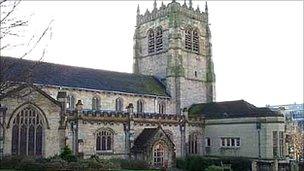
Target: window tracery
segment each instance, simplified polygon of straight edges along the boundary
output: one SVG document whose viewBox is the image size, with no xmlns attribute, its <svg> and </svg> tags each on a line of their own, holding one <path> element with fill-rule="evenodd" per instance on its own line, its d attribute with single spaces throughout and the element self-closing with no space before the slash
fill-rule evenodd
<svg viewBox="0 0 304 171">
<path fill-rule="evenodd" d="M 163 32 L 161 27 L 158 27 L 156 31 L 156 39 L 155 37 L 156 43 L 156 52 L 158 52 L 162 50 L 163 50 Z"/>
<path fill-rule="evenodd" d="M 99 152 L 113 152 L 114 135 L 113 131 L 107 130 L 101 130 L 97 132 L 96 137 L 96 151 Z"/>
<path fill-rule="evenodd" d="M 196 28 L 193 32 L 193 49 L 191 49 L 195 52 L 199 52 L 199 35 L 197 30 Z"/>
<path fill-rule="evenodd" d="M 192 50 L 192 29 L 189 28 L 185 30 L 185 48 L 188 50 Z"/>
<path fill-rule="evenodd" d="M 199 51 L 199 33 L 198 29 L 194 29 L 189 28 L 185 29 L 185 49 L 198 53 Z"/>
<path fill-rule="evenodd" d="M 155 44 L 154 35 L 154 31 L 153 30 L 149 30 L 148 35 L 148 53 L 150 54 L 155 52 Z"/>
<path fill-rule="evenodd" d="M 28 106 L 19 112 L 16 116 L 13 121 L 12 132 L 12 154 L 15 155 L 23 155 L 38 156 L 42 156 L 44 125 L 43 119 L 39 111 L 31 106 Z"/>
<path fill-rule="evenodd" d="M 151 29 L 148 32 L 148 54 L 152 54 L 156 52 L 159 52 L 163 50 L 163 29 L 161 27 L 157 27 L 155 30 Z"/>
</svg>

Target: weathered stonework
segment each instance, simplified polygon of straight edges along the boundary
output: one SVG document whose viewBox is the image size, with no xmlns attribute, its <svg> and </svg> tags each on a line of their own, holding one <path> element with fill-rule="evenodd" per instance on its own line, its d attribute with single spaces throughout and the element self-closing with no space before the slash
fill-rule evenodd
<svg viewBox="0 0 304 171">
<path fill-rule="evenodd" d="M 164 159 L 168 161 L 170 167 L 174 162 L 175 157 L 183 157 L 190 155 L 226 156 L 273 159 L 273 131 L 284 131 L 284 117 L 248 117 L 211 119 L 203 118 L 204 112 L 195 117 L 188 116 L 188 110 L 193 104 L 211 102 L 215 101 L 215 77 L 212 59 L 210 30 L 208 24 L 208 11 L 202 12 L 173 1 L 166 6 L 162 5 L 160 9 L 155 9 L 151 12 L 147 11 L 144 15 L 137 13 L 137 23 L 134 38 L 134 74 L 155 76 L 158 80 L 152 77 L 163 89 L 162 95 L 152 95 L 156 92 L 150 92 L 142 94 L 126 91 L 114 91 L 101 89 L 91 89 L 83 87 L 53 85 L 47 84 L 35 84 L 22 89 L 19 93 L 25 97 L 21 98 L 6 98 L 0 103 L 7 108 L 6 114 L 4 136 L 4 155 L 12 155 L 13 134 L 12 126 L 18 112 L 29 106 L 38 111 L 43 117 L 43 134 L 42 157 L 48 157 L 58 154 L 65 145 L 70 147 L 75 154 L 81 154 L 85 158 L 95 155 L 105 158 L 128 158 L 147 159 L 152 165 L 155 146 L 160 144 L 166 146 Z M 157 29 L 162 28 L 162 50 L 148 54 L 148 31 Z M 150 132 L 154 128 L 158 128 L 158 132 L 154 134 L 144 151 L 150 154 L 132 153 L 135 141 L 145 132 Z M 189 28 L 194 28 L 198 30 L 199 51 L 190 50 L 185 48 L 185 31 Z M 221 137 L 239 137 L 242 145 L 237 148 L 223 148 L 220 143 Z M 153 91 L 156 87 L 149 87 L 149 82 L 145 82 L 134 88 L 148 86 L 149 90 Z M 123 103 L 122 110 L 116 108 L 116 99 L 120 99 Z M 93 98 L 99 99 L 98 109 L 93 108 Z M 137 111 L 139 101 L 143 102 L 142 111 Z M 211 146 L 206 146 L 206 138 L 210 138 Z M 257 132 L 257 123 L 261 123 L 259 136 Z M 159 108 L 161 103 L 165 105 L 163 113 Z M 101 147 L 97 144 L 110 144 L 109 147 Z M 72 97 L 74 103 L 67 103 Z M 131 80 L 127 83 L 134 87 Z M 108 83 L 108 87 L 114 86 Z M 100 138 L 101 133 L 104 139 Z M 97 148 L 106 148 L 102 150 Z"/>
<path fill-rule="evenodd" d="M 214 101 L 215 95 L 214 74 L 210 46 L 211 48 L 210 35 L 208 23 L 208 13 L 202 13 L 198 10 L 194 10 L 184 5 L 182 7 L 178 2 L 173 2 L 164 7 L 164 5 L 159 9 L 154 9 L 151 13 L 148 11 L 143 15 L 137 14 L 137 26 L 134 37 L 134 72 L 142 74 L 155 76 L 161 80 L 166 84 L 167 89 L 176 105 L 174 109 L 176 113 L 181 114 L 180 110 L 194 103 L 200 103 Z M 149 54 L 148 51 L 148 31 L 159 27 L 163 29 L 163 50 Z M 194 52 L 185 48 L 185 30 L 188 28 L 198 29 L 199 40 L 199 52 Z"/>
</svg>

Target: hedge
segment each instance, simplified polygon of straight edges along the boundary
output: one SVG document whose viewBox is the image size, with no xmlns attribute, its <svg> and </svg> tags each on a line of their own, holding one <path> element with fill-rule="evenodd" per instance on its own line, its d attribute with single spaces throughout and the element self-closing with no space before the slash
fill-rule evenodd
<svg viewBox="0 0 304 171">
<path fill-rule="evenodd" d="M 176 160 L 176 164 L 177 168 L 178 168 L 189 171 L 199 171 L 197 170 L 203 171 L 207 169 L 209 167 L 213 165 L 216 166 L 220 166 L 223 164 L 231 164 L 231 169 L 234 171 L 250 171 L 251 169 L 251 162 L 249 159 L 243 158 L 228 157 L 226 158 L 215 158 L 196 156 L 190 156 L 183 159 L 179 158 Z"/>
</svg>

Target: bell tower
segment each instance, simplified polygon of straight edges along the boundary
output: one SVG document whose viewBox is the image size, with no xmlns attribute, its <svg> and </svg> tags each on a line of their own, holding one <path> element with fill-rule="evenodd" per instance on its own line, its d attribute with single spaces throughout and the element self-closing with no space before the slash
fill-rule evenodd
<svg viewBox="0 0 304 171">
<path fill-rule="evenodd" d="M 160 8 L 158 8 L 155 0 L 153 11 L 146 10 L 144 14 L 140 14 L 140 10 L 138 5 L 137 14 L 136 27 L 134 37 L 134 65 L 133 67 L 134 73 L 154 76 L 166 85 L 167 92 L 170 94 L 175 103 L 174 112 L 180 114 L 182 109 L 196 103 L 211 102 L 215 100 L 215 76 L 213 66 L 211 48 L 212 46 L 210 42 L 211 36 L 208 21 L 208 8 L 206 3 L 204 12 L 201 12 L 198 6 L 196 10 L 192 6 L 192 0 L 190 0 L 188 6 L 185 0 L 183 6 L 174 0 L 167 5 L 161 4 Z"/>
</svg>

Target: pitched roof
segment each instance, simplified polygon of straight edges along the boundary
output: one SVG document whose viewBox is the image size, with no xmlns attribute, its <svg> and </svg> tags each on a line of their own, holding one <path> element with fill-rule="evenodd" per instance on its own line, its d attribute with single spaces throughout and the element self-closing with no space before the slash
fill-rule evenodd
<svg viewBox="0 0 304 171">
<path fill-rule="evenodd" d="M 192 105 L 189 109 L 189 115 L 203 115 L 205 118 L 210 119 L 230 118 L 251 117 L 255 117 L 276 116 L 283 116 L 283 115 L 277 112 L 273 111 L 268 108 L 264 107 L 263 108 L 259 108 L 243 100 L 239 100 L 235 101 L 231 101 L 217 102 L 206 103 L 196 104 Z"/>
<path fill-rule="evenodd" d="M 159 126 L 155 128 L 147 128 L 143 129 L 143 130 L 137 137 L 134 142 L 134 144 L 131 150 L 131 151 L 136 153 L 137 152 L 141 152 L 145 150 L 151 141 L 152 140 L 156 137 L 155 136 L 159 130 L 161 130 L 163 134 L 170 143 L 174 146 L 174 144 L 168 136 L 163 130 L 161 127 L 162 126 Z"/>
<path fill-rule="evenodd" d="M 158 128 L 145 128 L 138 136 L 135 140 L 134 142 L 134 146 L 132 147 L 132 151 L 135 152 L 141 151 L 146 148 L 147 143 L 152 139 L 157 132 L 158 130 Z"/>
<path fill-rule="evenodd" d="M 24 82 L 24 77 L 19 77 L 16 80 L 16 76 L 24 75 L 28 70 L 32 68 L 32 76 L 30 77 L 33 82 L 37 84 L 58 86 L 99 90 L 114 91 L 130 93 L 150 95 L 163 96 L 169 96 L 166 92 L 165 86 L 158 80 L 152 76 L 117 72 L 86 68 L 63 65 L 50 63 L 27 60 L 15 58 L 7 57 L 1 57 L 3 61 L 1 61 L 1 67 L 5 67 L 10 66 L 8 70 L 4 72 L 6 80 Z M 14 80 L 9 79 L 14 77 Z"/>
</svg>

